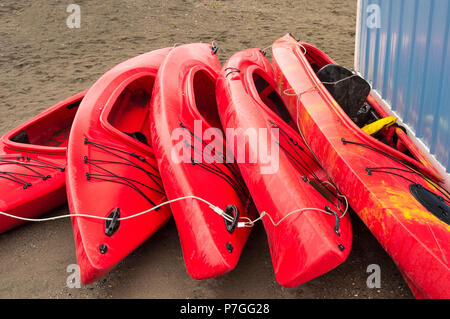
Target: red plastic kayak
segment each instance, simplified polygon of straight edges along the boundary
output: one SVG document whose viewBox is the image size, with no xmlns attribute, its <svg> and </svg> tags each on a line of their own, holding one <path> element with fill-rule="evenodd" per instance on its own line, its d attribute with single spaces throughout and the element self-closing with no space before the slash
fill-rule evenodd
<svg viewBox="0 0 450 319">
<path fill-rule="evenodd" d="M 77 259 L 80 269 L 82 282 L 86 284 L 97 280 L 162 226 L 170 218 L 170 209 L 168 205 L 138 217 L 124 220 L 119 219 L 145 211 L 167 200 L 166 199 L 154 157 L 149 128 L 149 114 L 152 108 L 151 103 L 152 91 L 158 68 L 170 50 L 170 48 L 150 52 L 123 62 L 104 74 L 91 88 L 79 108 L 79 112 L 75 118 L 69 140 L 67 190 L 71 214 L 87 214 L 109 219 L 105 220 L 82 217 L 72 217 Z"/>
<path fill-rule="evenodd" d="M 251 206 L 247 191 L 235 167 L 225 161 L 224 142 L 216 103 L 215 84 L 220 65 L 215 52 L 215 48 L 207 44 L 194 43 L 177 47 L 172 50 L 160 68 L 155 85 L 151 118 L 151 134 L 159 168 L 168 199 L 173 200 L 188 196 L 189 198 L 171 203 L 171 209 L 177 226 L 187 272 L 195 279 L 206 279 L 223 274 L 233 269 L 236 265 L 251 228 L 236 228 L 237 223 L 241 217 L 249 217 Z M 233 220 L 227 221 L 211 209 L 208 203 L 225 211 Z M 195 196 L 201 199 L 191 198 Z"/>
<path fill-rule="evenodd" d="M 4 135 L 0 142 L 0 211 L 13 215 L 25 218 L 35 218 L 46 212 L 66 203 L 65 184 L 66 152 L 70 129 L 79 105 L 86 92 L 86 90 L 58 103 Z M 0 216 L 0 233 L 4 232 L 23 223 L 23 221 L 9 217 Z"/>
<path fill-rule="evenodd" d="M 344 216 L 345 204 L 339 200 L 336 190 L 328 180 L 326 173 L 320 167 L 296 130 L 295 125 L 277 91 L 272 68 L 259 49 L 251 49 L 235 53 L 224 66 L 217 82 L 217 96 L 221 118 L 224 129 L 237 129 L 234 141 L 227 134 L 227 142 L 230 148 L 239 151 L 238 147 L 245 149 L 248 155 L 245 161 L 238 161 L 240 171 L 260 214 L 264 212 L 271 216 L 273 224 L 267 215 L 261 216 L 267 233 L 276 278 L 279 283 L 287 287 L 294 287 L 323 274 L 345 261 L 351 249 L 352 235 L 350 220 L 348 215 Z M 271 170 L 267 167 L 269 161 L 265 160 L 260 152 L 262 143 L 266 143 L 273 160 Z M 259 138 L 251 142 L 251 131 Z M 265 136 L 271 136 L 273 145 L 269 146 L 270 140 Z M 258 159 L 253 163 L 249 160 L 252 156 Z M 245 141 L 244 145 L 239 146 L 239 140 Z"/>
<path fill-rule="evenodd" d="M 439 183 L 438 173 L 425 161 L 417 147 L 410 141 L 399 126 L 390 125 L 385 113 L 370 94 L 370 87 L 363 79 L 339 66 L 320 50 L 306 43 L 299 43 L 288 34 L 273 44 L 274 70 L 285 102 L 291 115 L 299 118 L 299 127 L 314 152 L 333 181 L 348 199 L 350 204 L 397 264 L 416 297 L 450 298 L 450 195 Z"/>
</svg>

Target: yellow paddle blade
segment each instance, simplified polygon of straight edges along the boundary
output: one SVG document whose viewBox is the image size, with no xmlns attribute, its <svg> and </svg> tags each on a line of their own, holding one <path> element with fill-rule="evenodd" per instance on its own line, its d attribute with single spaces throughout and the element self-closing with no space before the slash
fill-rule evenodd
<svg viewBox="0 0 450 319">
<path fill-rule="evenodd" d="M 367 125 L 363 127 L 362 128 L 363 131 L 370 135 L 372 135 L 376 133 L 382 129 L 386 127 L 388 127 L 396 123 L 397 119 L 397 118 L 393 116 L 389 116 L 376 121 Z"/>
</svg>

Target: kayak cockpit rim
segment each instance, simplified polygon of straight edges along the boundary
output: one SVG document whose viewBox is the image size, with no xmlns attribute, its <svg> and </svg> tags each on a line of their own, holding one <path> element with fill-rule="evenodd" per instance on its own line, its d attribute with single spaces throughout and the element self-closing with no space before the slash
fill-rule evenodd
<svg viewBox="0 0 450 319">
<path fill-rule="evenodd" d="M 111 80 L 107 87 L 115 86 L 114 90 L 108 98 L 107 101 L 102 109 L 99 120 L 102 128 L 110 134 L 125 141 L 126 143 L 144 151 L 148 151 L 149 146 L 139 141 L 123 132 L 110 123 L 110 116 L 119 99 L 126 89 L 136 81 L 147 78 L 153 78 L 153 85 L 156 78 L 157 70 L 149 68 L 143 68 L 129 77 L 127 74 L 129 72 L 124 72 L 117 77 Z M 148 107 L 151 108 L 151 95 L 148 103 Z M 122 80 L 118 85 L 117 80 Z M 153 87 L 149 89 L 151 93 Z M 151 140 L 150 136 L 146 137 Z"/>
<path fill-rule="evenodd" d="M 207 128 L 211 128 L 220 129 L 223 133 L 223 130 L 219 115 L 217 111 L 217 104 L 215 90 L 216 86 L 214 72 L 206 65 L 196 65 L 188 71 L 184 80 L 184 92 L 186 92 L 184 98 L 189 110 L 194 117 L 199 118 Z M 203 105 L 198 98 L 200 93 L 197 87 L 199 84 L 195 81 L 203 76 L 203 80 L 210 81 L 213 86 L 211 91 L 215 100 L 210 102 L 215 104 L 213 105 L 209 105 L 209 110 L 204 109 Z M 211 110 L 214 114 L 210 114 Z M 213 116 L 206 116 L 211 115 Z"/>
<path fill-rule="evenodd" d="M 336 114 L 341 119 L 341 123 L 353 132 L 359 138 L 369 144 L 373 144 L 378 148 L 390 153 L 395 156 L 402 158 L 407 161 L 412 165 L 418 168 L 434 179 L 441 180 L 442 178 L 431 171 L 415 157 L 409 156 L 385 144 L 374 137 L 366 133 L 352 121 L 339 104 L 335 100 L 331 94 L 317 76 L 310 63 L 310 62 L 305 55 L 306 62 L 301 58 L 304 54 L 299 45 L 292 48 L 292 50 L 297 57 L 308 76 L 308 77 L 312 84 L 311 89 L 315 87 L 328 106 L 331 106 Z M 314 54 L 314 47 L 306 43 L 300 43 L 307 51 L 311 50 L 311 53 Z M 297 92 L 295 93 L 299 94 L 302 92 Z M 372 92 L 368 95 L 371 96 Z"/>
<path fill-rule="evenodd" d="M 67 152 L 67 146 L 52 146 L 29 143 L 25 143 L 14 141 L 14 138 L 23 132 L 27 132 L 27 129 L 43 121 L 51 116 L 56 116 L 56 113 L 72 109 L 80 104 L 88 90 L 85 90 L 73 96 L 64 100 L 42 112 L 3 135 L 1 139 L 5 146 L 12 149 L 37 153 L 56 154 L 62 154 Z M 76 112 L 69 116 L 73 122 Z"/>
</svg>

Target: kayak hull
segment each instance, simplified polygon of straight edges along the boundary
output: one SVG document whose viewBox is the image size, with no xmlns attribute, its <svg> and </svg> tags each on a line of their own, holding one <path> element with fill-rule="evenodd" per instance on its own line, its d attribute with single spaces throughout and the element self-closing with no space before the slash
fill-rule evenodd
<svg viewBox="0 0 450 319">
<path fill-rule="evenodd" d="M 56 104 L 33 118 L 7 133 L 0 139 L 0 192 L 2 196 L 0 203 L 0 211 L 24 218 L 36 218 L 66 202 L 65 188 L 66 148 L 70 126 L 79 104 L 87 92 L 83 91 Z M 24 223 L 24 221 L 0 215 L 0 234 Z"/>
<path fill-rule="evenodd" d="M 351 249 L 352 235 L 350 220 L 348 215 L 341 218 L 338 232 L 335 231 L 336 221 L 335 216 L 326 213 L 326 206 L 332 207 L 337 211 L 336 207 L 316 190 L 313 186 L 319 187 L 321 181 L 328 182 L 328 177 L 321 167 L 316 163 L 313 156 L 294 127 L 293 121 L 284 114 L 285 107 L 277 97 L 277 90 L 273 72 L 269 62 L 258 49 L 249 49 L 235 54 L 225 63 L 217 83 L 217 95 L 222 124 L 225 129 L 233 129 L 239 132 L 235 140 L 227 139 L 228 146 L 236 151 L 239 146 L 246 149 L 246 161 L 239 161 L 238 166 L 260 214 L 267 213 L 273 221 L 266 215 L 261 216 L 267 235 L 276 279 L 283 286 L 294 287 L 321 275 L 336 267 L 345 261 Z M 272 144 L 268 148 L 273 156 L 270 163 L 264 160 L 260 153 L 262 143 Z M 257 132 L 259 140 L 251 142 L 246 132 Z M 334 194 L 322 186 L 321 189 L 331 197 Z M 246 140 L 245 145 L 237 145 L 239 139 Z M 262 132 L 266 132 L 272 141 L 263 137 Z M 249 160 L 255 153 L 257 158 L 255 162 Z M 290 215 L 289 213 L 299 209 L 306 209 Z"/>
<path fill-rule="evenodd" d="M 311 66 L 313 60 L 320 66 L 334 62 L 318 49 L 306 43 L 298 43 L 291 36 L 287 35 L 274 43 L 273 49 L 275 75 L 283 98 L 291 114 L 300 118 L 298 125 L 315 154 L 329 175 L 349 201 L 350 205 L 364 222 L 396 263 L 417 297 L 432 298 L 448 298 L 450 294 L 450 270 L 448 262 L 450 255 L 450 226 L 426 209 L 412 194 L 412 186 L 427 189 L 435 198 L 446 195 L 433 171 L 418 158 L 414 159 L 404 155 L 366 134 L 353 123 L 317 78 Z M 306 49 L 307 55 L 302 54 Z"/>
<path fill-rule="evenodd" d="M 206 136 L 207 132 L 220 133 L 220 126 L 215 99 L 215 82 L 221 67 L 211 45 L 196 43 L 174 48 L 160 68 L 155 86 L 151 119 L 152 142 L 166 193 L 169 200 L 175 200 L 188 196 L 189 198 L 171 203 L 171 208 L 177 227 L 187 273 L 194 279 L 207 279 L 221 275 L 235 268 L 250 232 L 250 228 L 236 228 L 228 232 L 224 218 L 215 213 L 206 202 L 189 197 L 194 195 L 224 210 L 233 204 L 241 217 L 250 216 L 250 203 L 244 186 L 234 167 L 215 159 L 222 153 L 223 136 L 218 136 L 215 141 Z M 207 155 L 208 147 L 216 149 Z M 187 154 L 187 158 L 181 158 L 182 154 Z"/>
<path fill-rule="evenodd" d="M 116 66 L 106 73 L 93 85 L 80 106 L 80 111 L 74 121 L 69 142 L 67 185 L 67 193 L 72 221 L 77 258 L 82 282 L 88 284 L 99 279 L 167 222 L 170 217 L 170 209 L 168 205 L 134 218 L 119 220 L 153 208 L 166 200 L 150 141 L 148 115 L 152 107 L 151 102 L 152 90 L 158 69 L 171 48 L 167 48 L 150 52 L 128 60 Z M 104 219 L 75 216 L 79 214 L 85 214 Z M 103 220 L 106 218 L 116 218 L 115 222 Z"/>
</svg>

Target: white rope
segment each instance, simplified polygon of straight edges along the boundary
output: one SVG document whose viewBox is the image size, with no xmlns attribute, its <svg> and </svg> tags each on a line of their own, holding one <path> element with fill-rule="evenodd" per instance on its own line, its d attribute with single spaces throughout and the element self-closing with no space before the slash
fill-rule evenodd
<svg viewBox="0 0 450 319">
<path fill-rule="evenodd" d="M 235 221 L 233 217 L 225 213 L 222 209 L 199 197 L 195 196 L 186 196 L 164 202 L 145 211 L 128 216 L 116 219 L 119 221 L 135 218 L 148 213 L 168 204 L 185 199 L 196 199 L 205 203 L 216 213 L 227 221 L 231 222 Z M 243 219 L 247 222 L 239 222 L 237 226 L 238 228 L 249 227 L 253 227 L 253 225 L 267 215 L 274 226 L 276 227 L 284 221 L 288 217 L 295 213 L 306 211 L 317 211 L 332 215 L 331 213 L 321 209 L 315 208 L 303 208 L 292 211 L 275 223 L 272 217 L 267 212 L 263 211 L 257 219 L 253 220 L 247 217 L 241 217 L 238 219 Z M 0 215 L 28 222 L 44 222 L 53 221 L 66 218 L 75 217 L 79 217 L 103 220 L 114 220 L 110 217 L 104 217 L 86 214 L 69 214 L 46 218 L 41 218 L 37 219 L 21 217 L 3 212 L 0 211 Z M 337 195 L 345 200 L 346 204 L 346 208 L 343 214 L 339 218 L 344 217 L 348 209 L 348 202 L 346 197 L 337 191 Z M 332 183 L 326 181 L 320 183 L 327 183 L 338 189 Z"/>
<path fill-rule="evenodd" d="M 301 136 L 304 142 L 318 163 L 320 163 L 320 162 L 314 153 L 309 146 L 300 128 L 299 123 L 299 114 L 298 110 L 299 108 L 298 106 L 300 98 L 301 95 L 310 91 L 316 88 L 317 84 L 316 85 L 305 90 L 297 94 L 293 88 L 287 89 L 283 91 L 283 95 L 284 94 L 288 96 L 297 96 L 297 108 L 296 106 L 297 114 L 297 126 Z M 286 40 L 285 42 L 288 42 L 297 45 L 298 47 L 303 49 L 303 55 L 305 56 L 307 52 L 306 48 L 301 44 L 297 41 Z M 264 53 L 265 53 L 268 48 L 272 49 L 274 44 L 272 44 L 260 50 Z M 288 91 L 292 91 L 294 93 L 287 93 Z"/>
<path fill-rule="evenodd" d="M 294 89 L 294 88 L 287 89 L 283 91 L 283 94 L 287 96 L 297 96 L 296 105 L 296 122 L 299 133 L 303 140 L 305 144 L 318 163 L 320 163 L 319 159 L 317 157 L 308 144 L 300 126 L 299 115 L 299 107 L 300 99 L 301 95 L 310 91 L 314 90 L 317 86 L 317 85 L 314 86 L 309 88 L 297 94 Z M 288 91 L 292 91 L 295 93 L 288 93 Z"/>
<path fill-rule="evenodd" d="M 307 89 L 301 91 L 297 94 L 294 88 L 290 88 L 283 91 L 282 93 L 287 96 L 297 96 L 296 103 L 296 122 L 298 130 L 305 144 L 314 157 L 319 164 L 320 162 L 318 158 L 309 145 L 306 139 L 300 126 L 299 111 L 299 107 L 301 96 L 306 93 L 313 91 L 317 89 L 319 84 L 315 82 L 315 84 Z M 349 205 L 346 197 L 340 193 L 336 186 L 332 183 L 325 181 L 326 182 L 321 182 L 322 184 L 326 183 L 332 186 L 336 189 L 337 196 L 342 198 L 345 200 L 346 206 L 345 210 L 341 218 L 344 217 L 348 210 Z M 358 76 L 355 74 L 351 74 L 353 75 L 348 76 L 336 81 L 332 82 L 320 82 L 323 84 L 336 84 L 355 76 Z M 306 53 L 306 48 L 302 45 L 296 42 L 298 45 L 304 49 L 303 55 L 307 54 Z M 337 206 L 339 210 L 339 199 Z M 287 41 L 290 42 L 292 41 Z"/>
<path fill-rule="evenodd" d="M 282 93 L 287 96 L 297 96 L 296 103 L 296 122 L 298 130 L 304 142 L 313 155 L 319 164 L 320 162 L 315 154 L 310 147 L 306 140 L 300 127 L 299 110 L 299 105 L 301 97 L 304 94 L 310 92 L 318 88 L 319 83 L 317 83 L 313 85 L 313 86 L 298 93 L 297 94 L 294 88 L 285 89 Z M 352 77 L 357 76 L 356 74 L 353 74 L 349 76 L 339 80 L 332 82 L 322 82 L 322 84 L 336 84 L 340 82 L 348 79 Z"/>
<path fill-rule="evenodd" d="M 261 50 L 262 53 L 265 54 L 267 49 L 271 49 L 273 45 L 273 44 L 270 45 L 262 49 Z"/>
<path fill-rule="evenodd" d="M 135 218 L 148 213 L 168 204 L 182 200 L 189 199 L 196 199 L 206 204 L 217 214 L 230 222 L 234 221 L 233 217 L 225 213 L 221 208 L 214 205 L 202 198 L 191 195 L 178 198 L 164 202 L 149 209 L 129 216 L 116 219 L 117 221 L 121 221 Z M 315 208 L 303 208 L 292 211 L 282 218 L 276 223 L 271 216 L 267 212 L 263 211 L 258 218 L 252 220 L 247 217 L 240 217 L 239 219 L 247 220 L 244 222 L 238 222 L 237 228 L 249 227 L 253 227 L 253 225 L 267 215 L 274 226 L 278 226 L 291 215 L 305 211 L 318 211 L 330 215 L 334 215 L 326 210 Z M 108 217 L 104 217 L 86 214 L 69 214 L 46 218 L 41 218 L 37 219 L 21 217 L 3 212 L 0 212 L 0 215 L 28 222 L 41 222 L 54 221 L 60 219 L 74 217 L 79 217 L 103 220 L 113 220 L 113 218 Z M 344 212 L 340 217 L 340 218 L 344 217 L 348 209 L 348 203 L 345 196 L 338 194 L 338 196 L 345 198 L 346 204 L 346 208 Z M 322 182 L 326 184 L 330 182 Z"/>
<path fill-rule="evenodd" d="M 132 215 L 116 219 L 119 221 L 135 218 L 142 215 L 146 214 L 159 208 L 165 205 L 178 201 L 188 199 L 195 199 L 205 203 L 217 214 L 225 219 L 230 222 L 234 221 L 233 217 L 227 214 L 220 208 L 214 205 L 202 198 L 196 196 L 190 195 L 191 196 L 186 196 L 167 201 L 162 203 L 142 212 Z M 86 214 L 70 214 L 57 216 L 53 217 L 36 219 L 17 216 L 3 212 L 0 212 L 0 214 L 8 217 L 24 221 L 31 222 L 43 222 L 52 221 L 65 218 L 74 217 L 80 217 L 96 219 L 103 220 L 114 220 L 110 217 L 104 217 Z"/>
<path fill-rule="evenodd" d="M 288 42 L 294 44 L 303 49 L 303 55 L 306 55 L 307 50 L 306 49 L 303 45 L 296 41 L 295 42 L 293 41 L 292 41 L 289 40 L 284 42 Z M 267 49 L 272 49 L 274 44 L 271 44 L 271 45 L 264 47 L 266 48 L 260 49 L 262 50 L 260 51 L 265 53 Z"/>
<path fill-rule="evenodd" d="M 264 216 L 268 216 L 270 220 L 274 227 L 277 227 L 285 220 L 290 216 L 296 213 L 300 213 L 306 211 L 316 211 L 324 213 L 330 215 L 334 216 L 333 214 L 324 210 L 316 208 L 300 208 L 302 209 L 297 209 L 293 211 L 292 211 L 286 215 L 277 222 L 275 222 L 270 214 L 265 211 L 262 211 L 259 217 L 253 220 L 247 217 L 242 217 L 239 219 L 243 219 L 247 221 L 243 222 L 239 222 L 237 226 L 238 227 L 253 227 L 253 226 L 257 221 L 261 220 Z"/>
<path fill-rule="evenodd" d="M 270 214 L 265 211 L 262 211 L 259 217 L 253 220 L 247 217 L 241 217 L 239 218 L 247 221 L 243 222 L 239 222 L 237 227 L 252 227 L 257 221 L 262 220 L 263 217 L 267 215 L 275 228 L 280 224 L 286 219 L 290 216 L 296 213 L 300 213 L 306 211 L 316 211 L 324 213 L 330 215 L 334 216 L 335 215 L 325 210 L 320 209 L 316 208 L 303 208 L 301 209 L 297 209 L 290 212 L 282 218 L 277 222 L 275 222 Z M 338 217 L 341 219 L 347 214 L 349 206 L 346 196 L 342 195 L 334 184 L 328 181 L 325 181 L 320 184 L 328 184 L 332 186 L 336 189 L 337 196 L 343 198 L 345 202 L 346 206 L 345 211 Z M 337 204 L 338 209 L 342 212 L 339 207 L 339 204 Z M 338 201 L 339 203 L 339 198 Z"/>
<path fill-rule="evenodd" d="M 346 214 L 348 211 L 349 206 L 348 201 L 345 195 L 342 195 L 339 191 L 337 187 L 334 183 L 328 181 L 324 181 L 320 183 L 322 184 L 326 184 L 330 185 L 334 187 L 336 191 L 336 196 L 343 198 L 345 202 L 346 206 L 345 210 L 344 211 L 340 217 L 341 218 L 343 218 Z M 337 206 L 340 211 L 342 212 L 339 206 L 339 199 L 337 202 Z"/>
</svg>

